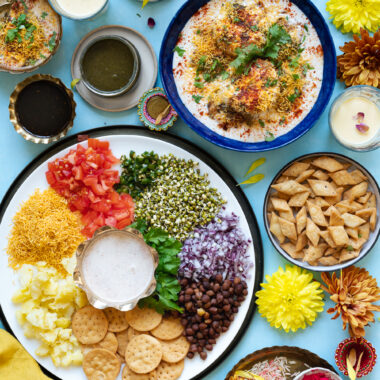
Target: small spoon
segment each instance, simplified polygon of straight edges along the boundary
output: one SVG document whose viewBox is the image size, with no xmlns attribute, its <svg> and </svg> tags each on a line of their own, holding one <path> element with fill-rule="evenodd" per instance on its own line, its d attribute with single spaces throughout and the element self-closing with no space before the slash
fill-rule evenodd
<svg viewBox="0 0 380 380">
<path fill-rule="evenodd" d="M 167 111 L 170 109 L 171 105 L 169 104 L 164 110 L 164 111 L 160 113 L 157 117 L 156 122 L 155 120 L 155 125 L 159 125 L 164 117 Z"/>
</svg>

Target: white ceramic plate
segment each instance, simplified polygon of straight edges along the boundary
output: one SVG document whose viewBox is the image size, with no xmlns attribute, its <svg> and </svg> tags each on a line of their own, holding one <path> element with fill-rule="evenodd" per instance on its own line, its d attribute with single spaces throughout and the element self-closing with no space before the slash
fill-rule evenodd
<svg viewBox="0 0 380 380">
<path fill-rule="evenodd" d="M 114 155 L 118 157 L 133 150 L 138 153 L 153 150 L 160 154 L 167 154 L 172 153 L 178 157 L 189 159 L 199 162 L 201 171 L 207 172 L 212 186 L 217 188 L 228 202 L 226 206 L 227 211 L 236 213 L 240 218 L 240 225 L 245 233 L 252 241 L 249 247 L 249 253 L 254 264 L 248 282 L 249 294 L 241 306 L 229 330 L 219 338 L 213 350 L 209 352 L 206 362 L 197 357 L 191 360 L 186 359 L 185 368 L 179 380 L 201 379 L 224 359 L 240 338 L 251 319 L 255 308 L 254 295 L 262 279 L 262 272 L 263 260 L 260 235 L 255 217 L 248 201 L 232 177 L 216 162 L 209 155 L 186 141 L 168 134 L 156 133 L 137 127 L 106 127 L 82 133 L 94 137 L 109 141 Z M 12 296 L 19 287 L 17 273 L 8 267 L 6 251 L 8 237 L 12 224 L 12 219 L 22 202 L 27 200 L 37 188 L 44 190 L 48 187 L 45 177 L 48 162 L 62 156 L 77 143 L 76 135 L 63 140 L 49 149 L 33 161 L 19 176 L 12 185 L 5 197 L 0 208 L 0 276 L 0 302 L 3 314 L 2 318 L 5 325 L 16 337 L 33 357 L 46 369 L 57 378 L 67 380 L 86 380 L 82 367 L 56 368 L 50 358 L 38 358 L 34 353 L 39 344 L 36 340 L 27 339 L 16 319 L 15 314 L 17 308 L 11 301 Z"/>
</svg>

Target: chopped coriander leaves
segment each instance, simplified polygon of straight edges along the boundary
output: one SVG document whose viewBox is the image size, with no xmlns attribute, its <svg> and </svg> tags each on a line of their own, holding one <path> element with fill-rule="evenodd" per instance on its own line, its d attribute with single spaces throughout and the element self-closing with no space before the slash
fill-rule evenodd
<svg viewBox="0 0 380 380">
<path fill-rule="evenodd" d="M 268 142 L 270 142 L 274 140 L 275 138 L 274 134 L 272 132 L 268 131 L 266 131 L 265 137 L 265 141 Z"/>
<path fill-rule="evenodd" d="M 350 252 L 354 250 L 353 246 L 351 245 L 349 245 L 346 247 L 347 251 L 351 251 Z"/>
<path fill-rule="evenodd" d="M 273 24 L 268 31 L 266 43 L 263 48 L 253 44 L 247 46 L 243 48 L 237 48 L 235 51 L 237 55 L 236 59 L 230 63 L 230 66 L 234 68 L 237 74 L 243 74 L 246 70 L 247 66 L 250 66 L 255 59 L 260 58 L 270 58 L 276 60 L 279 52 L 282 45 L 289 43 L 292 41 L 290 36 L 287 32 L 282 26 L 277 24 Z"/>
<path fill-rule="evenodd" d="M 41 15 L 41 18 L 44 19 L 45 19 L 48 14 L 48 13 L 44 11 Z"/>
<path fill-rule="evenodd" d="M 261 127 L 265 127 L 265 122 L 263 120 L 259 119 L 258 121 Z"/>
<path fill-rule="evenodd" d="M 306 75 L 309 70 L 313 70 L 315 68 L 313 67 L 309 64 L 308 63 L 302 66 L 303 70 L 302 72 L 305 77 Z"/>
<path fill-rule="evenodd" d="M 9 29 L 7 32 L 7 34 L 5 38 L 5 41 L 6 43 L 11 42 L 15 39 L 18 32 L 18 30 L 16 29 Z"/>
<path fill-rule="evenodd" d="M 228 79 L 229 77 L 229 73 L 225 71 L 222 71 L 221 75 L 221 79 L 224 80 Z"/>
<path fill-rule="evenodd" d="M 176 46 L 173 51 L 176 52 L 177 52 L 177 53 L 180 57 L 184 57 L 183 56 L 186 51 L 178 46 Z"/>
<path fill-rule="evenodd" d="M 299 65 L 300 54 L 299 54 L 294 58 L 292 59 L 289 65 L 289 66 L 293 68 L 297 68 Z"/>
<path fill-rule="evenodd" d="M 362 236 L 362 234 L 360 233 L 358 233 L 358 238 L 361 238 Z"/>
<path fill-rule="evenodd" d="M 48 43 L 48 48 L 51 53 L 54 49 L 56 45 L 56 38 L 57 34 L 54 30 L 53 34 Z"/>
<path fill-rule="evenodd" d="M 279 122 L 280 125 L 284 124 L 286 120 L 285 116 L 282 116 L 282 117 Z"/>
<path fill-rule="evenodd" d="M 196 32 L 197 35 L 200 35 L 202 32 L 199 28 Z"/>
<path fill-rule="evenodd" d="M 200 89 L 203 89 L 204 87 L 204 83 L 201 82 L 196 80 L 195 82 L 194 80 L 194 86 Z"/>
<path fill-rule="evenodd" d="M 294 93 L 292 95 L 288 96 L 288 99 L 291 103 L 295 103 L 294 102 L 298 97 L 300 97 L 301 93 L 299 89 L 297 88 L 295 88 Z"/>
<path fill-rule="evenodd" d="M 297 74 L 293 74 L 292 76 L 294 80 L 296 80 L 300 79 L 300 76 Z"/>
<path fill-rule="evenodd" d="M 269 78 L 268 78 L 265 84 L 265 87 L 274 87 L 278 82 L 278 80 L 277 79 L 273 79 L 273 80 Z"/>
<path fill-rule="evenodd" d="M 259 27 L 258 29 L 257 25 L 254 25 L 250 27 L 252 31 L 258 31 Z"/>
<path fill-rule="evenodd" d="M 309 25 L 305 24 L 303 26 L 306 31 L 308 32 L 309 30 L 308 26 Z"/>
<path fill-rule="evenodd" d="M 44 59 L 48 58 L 46 56 L 41 53 L 40 54 L 40 58 Z"/>
<path fill-rule="evenodd" d="M 237 17 L 236 16 L 233 20 L 234 23 L 238 23 L 242 21 Z"/>
<path fill-rule="evenodd" d="M 25 2 L 25 0 L 20 0 L 20 1 L 24 7 L 25 10 L 28 10 L 29 9 Z"/>
<path fill-rule="evenodd" d="M 203 78 L 206 82 L 210 82 L 212 79 L 212 77 L 210 73 L 205 72 L 204 74 L 203 72 Z"/>
<path fill-rule="evenodd" d="M 198 104 L 199 104 L 201 99 L 203 98 L 203 96 L 197 95 L 192 95 L 193 100 Z"/>
<path fill-rule="evenodd" d="M 218 59 L 214 59 L 213 63 L 211 67 L 211 71 L 213 71 L 217 68 L 220 63 Z"/>
<path fill-rule="evenodd" d="M 201 56 L 198 62 L 197 69 L 197 74 L 203 70 L 204 69 L 207 58 L 206 56 Z"/>
</svg>

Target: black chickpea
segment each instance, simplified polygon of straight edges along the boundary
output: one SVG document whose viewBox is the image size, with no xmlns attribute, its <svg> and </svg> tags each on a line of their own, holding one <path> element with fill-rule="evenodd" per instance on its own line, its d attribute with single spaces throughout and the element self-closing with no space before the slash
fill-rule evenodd
<svg viewBox="0 0 380 380">
<path fill-rule="evenodd" d="M 232 280 L 223 280 L 222 274 L 217 274 L 214 278 L 206 279 L 196 282 L 184 278 L 179 280 L 182 288 L 179 297 L 179 303 L 184 308 L 184 312 L 181 316 L 181 322 L 185 329 L 183 334 L 191 344 L 187 357 L 191 359 L 198 353 L 204 361 L 207 357 L 207 351 L 212 351 L 217 339 L 221 334 L 226 332 L 230 326 L 238 309 L 248 294 L 247 285 L 245 281 L 237 277 Z"/>
</svg>

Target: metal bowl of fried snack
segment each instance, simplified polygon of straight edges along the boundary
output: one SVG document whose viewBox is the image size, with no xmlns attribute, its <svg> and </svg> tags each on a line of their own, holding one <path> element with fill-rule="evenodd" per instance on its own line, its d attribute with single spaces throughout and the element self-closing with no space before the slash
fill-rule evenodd
<svg viewBox="0 0 380 380">
<path fill-rule="evenodd" d="M 272 243 L 280 254 L 296 265 L 314 271 L 334 271 L 354 264 L 363 258 L 375 244 L 380 232 L 378 217 L 380 194 L 379 186 L 371 174 L 357 162 L 343 155 L 332 153 L 313 153 L 298 158 L 290 162 L 275 176 L 267 192 L 264 203 L 264 217 L 265 227 Z"/>
</svg>

